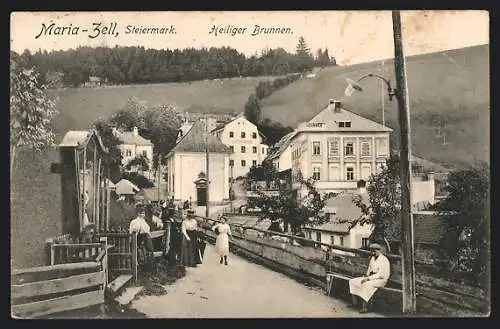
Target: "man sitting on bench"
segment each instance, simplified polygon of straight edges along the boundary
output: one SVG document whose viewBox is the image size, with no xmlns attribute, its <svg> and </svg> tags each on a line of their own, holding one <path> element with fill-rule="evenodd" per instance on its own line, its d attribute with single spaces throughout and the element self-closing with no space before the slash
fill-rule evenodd
<svg viewBox="0 0 500 329">
<path fill-rule="evenodd" d="M 382 253 L 383 248 L 380 244 L 374 243 L 368 247 L 375 252 L 375 255 L 371 257 L 366 276 L 354 278 L 349 280 L 349 286 L 352 297 L 353 306 L 357 307 L 357 302 L 360 297 L 362 300 L 362 308 L 360 312 L 364 313 L 368 312 L 368 305 L 370 300 L 377 289 L 386 285 L 390 275 L 390 263 L 386 256 Z"/>
</svg>

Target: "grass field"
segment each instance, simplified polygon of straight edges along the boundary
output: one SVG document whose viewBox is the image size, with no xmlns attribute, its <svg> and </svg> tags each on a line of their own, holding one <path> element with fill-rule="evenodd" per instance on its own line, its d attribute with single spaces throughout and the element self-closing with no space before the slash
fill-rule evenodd
<svg viewBox="0 0 500 329">
<path fill-rule="evenodd" d="M 98 88 L 82 88 L 61 90 L 57 92 L 59 99 L 58 107 L 60 114 L 55 122 L 57 131 L 65 131 L 69 129 L 86 129 L 97 117 L 107 117 L 123 108 L 130 97 L 134 97 L 146 101 L 151 105 L 167 103 L 168 104 L 176 104 L 178 108 L 192 112 L 214 112 L 219 113 L 242 112 L 249 95 L 255 91 L 255 86 L 261 81 L 271 79 L 274 77 L 241 78 L 199 81 L 184 83 L 154 84 L 145 85 L 113 86 Z"/>
<path fill-rule="evenodd" d="M 490 116 L 489 103 L 489 47 L 485 45 L 411 57 L 407 58 L 407 74 L 410 103 L 413 153 L 424 158 L 453 166 L 465 164 L 472 164 L 477 160 L 489 162 L 489 120 Z M 391 80 L 395 85 L 393 60 L 385 61 L 384 70 L 381 69 L 381 62 L 366 63 L 349 67 L 333 67 L 322 70 L 315 79 L 303 79 L 280 90 L 262 101 L 263 115 L 293 127 L 300 121 L 309 120 L 325 106 L 330 98 L 342 99 L 347 109 L 376 121 L 382 122 L 380 81 L 373 78 L 362 81 L 364 92 L 356 92 L 350 97 L 345 97 L 346 78 L 356 79 L 368 73 L 378 73 Z M 393 138 L 393 146 L 398 146 L 397 101 L 390 102 L 385 96 L 385 113 L 386 123 L 394 129 Z M 439 114 L 446 117 L 447 126 L 443 130 L 446 134 L 445 146 L 442 137 L 438 137 L 431 121 L 432 114 Z"/>
<path fill-rule="evenodd" d="M 180 108 L 194 112 L 211 111 L 222 113 L 241 112 L 248 97 L 254 90 L 259 81 L 271 79 L 271 77 L 231 79 L 183 83 L 103 87 L 94 89 L 89 88 L 69 89 L 56 91 L 59 97 L 58 108 L 60 112 L 54 123 L 58 143 L 68 130 L 85 130 L 98 117 L 108 117 L 125 106 L 128 98 L 133 96 L 146 101 L 150 104 L 163 103 L 177 104 Z M 59 162 L 59 154 L 57 150 L 51 150 L 42 153 L 22 152 L 16 157 L 16 169 L 11 184 L 11 258 L 13 267 L 22 267 L 43 265 L 44 259 L 43 245 L 46 238 L 60 234 L 61 225 L 61 188 L 59 175 L 50 173 L 51 162 Z"/>
</svg>

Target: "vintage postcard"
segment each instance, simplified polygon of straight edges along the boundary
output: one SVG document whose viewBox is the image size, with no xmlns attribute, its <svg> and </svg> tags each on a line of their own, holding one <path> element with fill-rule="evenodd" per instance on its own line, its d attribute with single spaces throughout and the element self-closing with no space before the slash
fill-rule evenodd
<svg viewBox="0 0 500 329">
<path fill-rule="evenodd" d="M 11 12 L 10 41 L 11 315 L 13 319 L 112 318 L 338 318 L 415 316 L 420 317 L 489 317 L 491 307 L 490 276 L 490 169 L 489 12 L 476 10 L 404 11 L 380 11 Z"/>
</svg>

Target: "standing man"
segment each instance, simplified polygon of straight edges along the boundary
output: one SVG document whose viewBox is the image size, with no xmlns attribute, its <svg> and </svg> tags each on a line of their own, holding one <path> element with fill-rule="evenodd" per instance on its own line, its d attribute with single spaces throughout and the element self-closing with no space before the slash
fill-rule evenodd
<svg viewBox="0 0 500 329">
<path fill-rule="evenodd" d="M 371 257 L 366 275 L 362 277 L 353 278 L 349 280 L 349 286 L 352 297 L 352 303 L 356 308 L 359 297 L 362 299 L 362 308 L 359 313 L 364 313 L 368 312 L 368 304 L 374 293 L 381 287 L 385 287 L 390 275 L 390 263 L 387 257 L 383 253 L 383 247 L 377 243 L 373 243 L 368 247 L 376 254 Z"/>
</svg>

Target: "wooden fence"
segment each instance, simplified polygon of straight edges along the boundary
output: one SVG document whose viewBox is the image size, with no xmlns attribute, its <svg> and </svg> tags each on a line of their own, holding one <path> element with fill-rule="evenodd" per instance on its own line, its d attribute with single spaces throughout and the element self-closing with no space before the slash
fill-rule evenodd
<svg viewBox="0 0 500 329">
<path fill-rule="evenodd" d="M 12 316 L 18 318 L 33 318 L 65 311 L 73 310 L 104 303 L 105 288 L 107 283 L 107 240 L 103 238 L 99 251 L 91 261 L 65 263 L 25 269 L 14 269 L 11 273 L 11 288 Z M 73 251 L 72 246 L 68 249 Z"/>
<path fill-rule="evenodd" d="M 98 234 L 99 237 L 105 237 L 108 239 L 108 243 L 113 247 L 108 252 L 108 258 L 110 277 L 114 278 L 122 274 L 131 274 L 135 281 L 138 277 L 137 256 L 137 234 L 133 234 L 125 232 L 103 232 Z"/>
<path fill-rule="evenodd" d="M 234 238 L 230 245 L 231 251 L 285 273 L 325 288 L 327 272 L 332 272 L 348 276 L 359 276 L 364 275 L 368 267 L 369 258 L 372 253 L 368 251 L 335 246 L 281 233 L 272 232 L 229 222 Z M 490 301 L 489 292 L 475 285 L 473 280 L 466 274 L 459 274 L 445 269 L 416 262 L 416 286 L 418 295 L 417 305 L 423 314 L 446 315 L 459 313 L 466 314 L 468 309 L 472 312 L 487 313 L 490 308 Z M 402 272 L 401 257 L 397 255 L 388 255 L 391 265 L 391 272 L 390 285 L 401 286 L 402 280 Z M 215 240 L 215 234 L 209 229 L 217 220 L 200 217 L 201 226 L 209 240 Z"/>
</svg>

